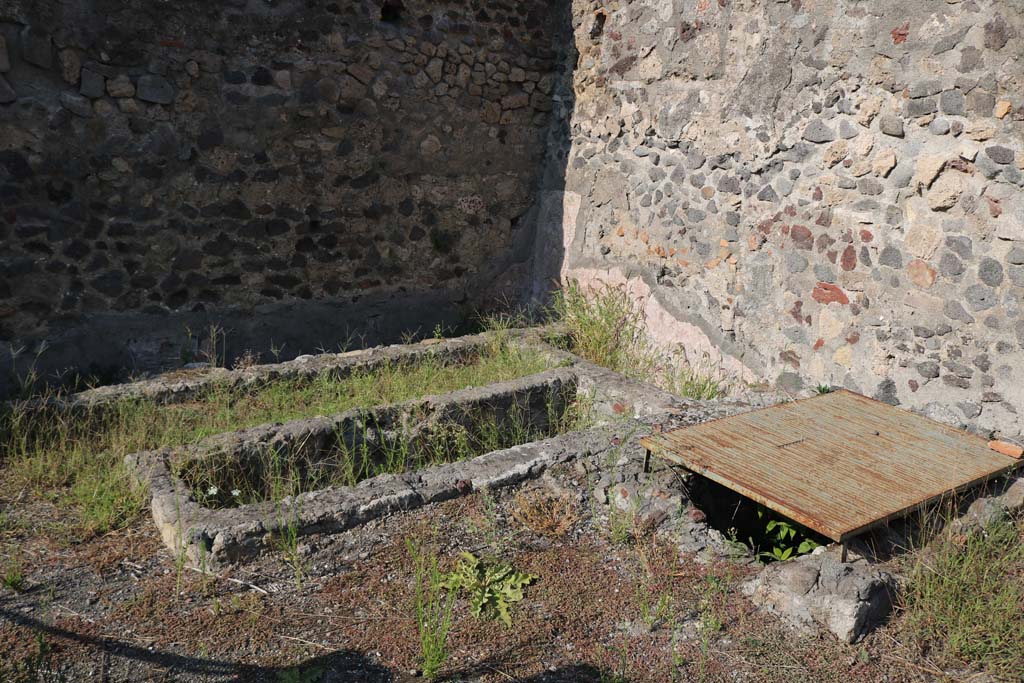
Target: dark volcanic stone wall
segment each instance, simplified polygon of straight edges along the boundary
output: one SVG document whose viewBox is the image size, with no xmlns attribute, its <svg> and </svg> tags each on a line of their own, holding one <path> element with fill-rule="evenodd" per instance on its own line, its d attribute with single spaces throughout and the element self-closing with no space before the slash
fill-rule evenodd
<svg viewBox="0 0 1024 683">
<path fill-rule="evenodd" d="M 707 352 L 740 389 L 748 383 L 769 383 L 799 394 L 820 383 L 841 386 L 957 424 L 1011 437 L 1020 436 L 1024 394 L 1024 5 L 1018 0 L 628 0 L 616 3 L 573 0 L 573 21 L 579 57 L 572 84 L 575 97 L 569 136 L 551 151 L 568 157 L 563 191 L 548 191 L 542 232 L 551 250 L 567 249 L 567 259 L 544 269 L 590 282 L 625 283 L 645 305 L 652 333 L 666 345 L 681 346 L 697 359 Z"/>
<path fill-rule="evenodd" d="M 528 228 L 520 218 L 530 206 L 551 106 L 558 12 L 547 0 L 436 0 L 238 1 L 5 0 L 0 12 L 0 345 L 25 349 L 24 361 L 46 340 L 43 369 L 71 367 L 102 373 L 121 366 L 143 370 L 172 366 L 194 353 L 194 331 L 214 322 L 227 328 L 228 355 L 284 345 L 285 356 L 339 344 L 351 331 L 370 343 L 440 322 L 451 324 L 482 296 L 504 286 L 511 266 L 529 256 Z"/>
</svg>

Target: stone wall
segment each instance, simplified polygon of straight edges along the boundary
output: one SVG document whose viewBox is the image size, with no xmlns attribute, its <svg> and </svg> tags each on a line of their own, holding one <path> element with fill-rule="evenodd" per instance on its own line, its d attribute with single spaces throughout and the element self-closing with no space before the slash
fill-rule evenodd
<svg viewBox="0 0 1024 683">
<path fill-rule="evenodd" d="M 1013 437 L 1024 399 L 1024 3 L 982 0 L 619 0 L 433 0 L 152 2 L 101 0 L 7 0 L 0 9 L 0 350 L 24 348 L 21 371 L 45 340 L 44 369 L 150 369 L 176 365 L 196 352 L 194 332 L 214 323 L 227 327 L 228 356 L 284 346 L 283 357 L 340 344 L 352 332 L 368 344 L 458 321 L 475 306 L 524 287 L 538 300 L 559 277 L 626 285 L 642 300 L 655 338 L 717 362 L 736 384 L 767 382 L 796 393 L 820 384 L 841 385 L 942 419 Z M 560 34 L 571 14 L 573 36 Z"/>
<path fill-rule="evenodd" d="M 284 346 L 284 357 L 336 346 L 353 333 L 367 343 L 394 339 L 404 331 L 430 331 L 437 322 L 452 325 L 529 255 L 529 228 L 520 217 L 531 206 L 550 109 L 559 9 L 546 1 L 391 0 L 281 1 L 5 0 L 0 8 L 0 353 L 23 347 L 21 373 L 45 341 L 38 363 L 46 371 L 69 367 L 103 375 L 117 368 L 144 370 L 177 365 L 195 352 L 194 332 L 214 323 L 227 328 L 228 359 L 242 351 Z M 0 394 L 10 389 L 12 376 L 1 376 Z"/>
<path fill-rule="evenodd" d="M 1024 396 L 1024 2 L 1002 0 L 625 0 L 615 3 L 573 0 L 573 24 L 579 56 L 572 84 L 575 100 L 565 139 L 552 141 L 552 166 L 565 165 L 564 187 L 550 187 L 544 194 L 540 253 L 568 251 L 553 268 L 565 277 L 627 285 L 644 301 L 652 331 L 663 343 L 683 345 L 691 355 L 710 354 L 737 383 L 768 381 L 795 393 L 822 383 L 842 386 L 955 423 L 1010 436 L 1020 435 Z"/>
</svg>

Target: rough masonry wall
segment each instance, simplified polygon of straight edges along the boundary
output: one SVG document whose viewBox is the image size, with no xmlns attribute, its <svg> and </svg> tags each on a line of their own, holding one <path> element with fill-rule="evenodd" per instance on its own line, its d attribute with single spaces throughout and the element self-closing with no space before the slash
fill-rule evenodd
<svg viewBox="0 0 1024 683">
<path fill-rule="evenodd" d="M 569 139 L 552 154 L 567 154 L 564 191 L 554 187 L 543 195 L 548 249 L 568 249 L 562 276 L 627 284 L 644 300 L 652 330 L 660 340 L 715 357 L 737 381 L 770 381 L 794 392 L 827 382 L 989 432 L 1019 436 L 1024 393 L 1024 4 L 1016 0 L 623 0 L 615 3 L 574 0 L 573 21 L 578 52 Z"/>
<path fill-rule="evenodd" d="M 49 345 L 38 361 L 46 371 L 72 366 L 90 372 L 175 366 L 195 349 L 186 332 L 212 323 L 227 327 L 228 354 L 284 346 L 284 356 L 337 346 L 351 331 L 371 342 L 458 319 L 513 262 L 529 256 L 520 216 L 530 207 L 548 121 L 555 59 L 556 8 L 545 0 L 392 0 L 282 1 L 5 0 L 0 8 L 0 351 L 27 347 L 22 359 L 31 359 L 43 340 Z"/>
</svg>

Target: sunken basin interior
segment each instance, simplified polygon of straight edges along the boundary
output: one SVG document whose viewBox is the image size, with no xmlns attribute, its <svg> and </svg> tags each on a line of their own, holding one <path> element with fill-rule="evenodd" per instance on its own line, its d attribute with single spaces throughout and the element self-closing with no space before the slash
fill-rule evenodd
<svg viewBox="0 0 1024 683">
<path fill-rule="evenodd" d="M 544 374 L 522 380 L 506 390 L 480 391 L 461 399 L 416 400 L 397 405 L 355 409 L 325 420 L 318 420 L 307 429 L 290 429 L 256 441 L 239 440 L 235 448 L 203 450 L 172 461 L 172 469 L 188 489 L 193 500 L 212 509 L 275 501 L 311 491 L 340 486 L 354 486 L 377 475 L 413 472 L 431 466 L 455 462 L 581 429 L 589 425 L 589 410 L 574 381 L 546 378 Z"/>
</svg>

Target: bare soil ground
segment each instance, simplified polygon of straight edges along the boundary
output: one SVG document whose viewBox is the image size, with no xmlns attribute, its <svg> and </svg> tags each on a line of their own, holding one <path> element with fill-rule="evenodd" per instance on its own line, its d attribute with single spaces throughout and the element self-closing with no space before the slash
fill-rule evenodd
<svg viewBox="0 0 1024 683">
<path fill-rule="evenodd" d="M 516 521 L 517 491 L 477 494 L 387 518 L 346 533 L 303 540 L 300 571 L 275 554 L 211 577 L 179 566 L 147 517 L 126 529 L 78 543 L 60 539 L 45 529 L 62 511 L 44 503 L 18 501 L 18 491 L 0 491 L 5 508 L 14 511 L 3 540 L 25 572 L 20 592 L 0 587 L 0 658 L 12 680 L 174 681 L 397 682 L 418 679 L 419 643 L 414 608 L 414 576 L 407 538 L 435 550 L 447 570 L 462 550 L 501 558 L 538 577 L 513 609 L 513 628 L 470 616 L 465 599 L 457 601 L 443 681 L 543 681 L 648 682 L 679 681 L 879 682 L 951 680 L 925 656 L 901 644 L 899 617 L 855 646 L 840 645 L 830 636 L 805 636 L 756 611 L 737 588 L 757 567 L 731 560 L 703 563 L 659 536 L 623 539 L 611 531 L 608 508 L 594 503 L 585 478 L 571 466 L 550 473 L 555 485 L 572 493 L 578 519 L 563 536 L 542 537 Z M 541 481 L 525 484 L 526 488 L 551 485 Z"/>
</svg>

